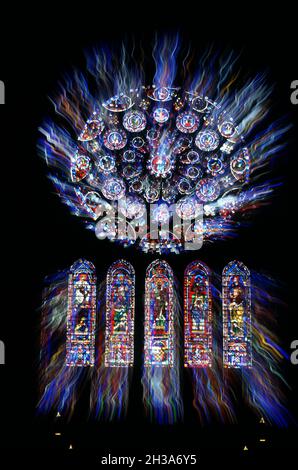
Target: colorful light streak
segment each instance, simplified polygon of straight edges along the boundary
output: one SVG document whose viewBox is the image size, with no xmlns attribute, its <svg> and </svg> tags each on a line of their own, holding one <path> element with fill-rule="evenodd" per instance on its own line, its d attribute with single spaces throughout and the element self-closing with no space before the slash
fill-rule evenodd
<svg viewBox="0 0 298 470">
<path fill-rule="evenodd" d="M 96 361 L 91 382 L 90 408 L 93 416 L 97 419 L 101 419 L 107 421 L 120 420 L 126 417 L 129 399 L 129 395 L 130 383 L 133 369 L 127 365 L 119 364 L 106 364 L 106 347 L 107 341 L 106 330 L 107 326 L 106 317 L 109 309 L 107 299 L 107 289 L 108 291 L 107 281 L 113 279 L 107 275 L 106 281 L 102 282 L 98 287 L 98 331 L 96 341 Z M 116 263 L 121 269 L 122 264 L 127 267 L 133 276 L 131 280 L 134 280 L 133 269 L 129 263 L 121 260 L 110 266 L 108 273 L 117 273 Z"/>
<path fill-rule="evenodd" d="M 224 367 L 222 343 L 222 327 L 221 278 L 212 271 L 213 284 L 209 270 L 209 286 L 212 296 L 213 338 L 212 365 L 207 367 L 189 367 L 193 388 L 193 403 L 202 424 L 209 423 L 219 420 L 224 423 L 237 422 L 237 406 L 238 402 L 248 405 L 258 417 L 264 417 L 267 422 L 282 427 L 293 421 L 287 407 L 285 391 L 288 387 L 282 366 L 285 360 L 289 361 L 289 356 L 280 345 L 276 334 L 278 323 L 276 312 L 283 307 L 281 301 L 272 295 L 277 289 L 276 283 L 266 276 L 247 269 L 239 260 L 228 264 L 224 271 L 227 278 L 222 281 L 232 294 L 230 300 L 234 298 L 233 289 L 238 289 L 238 285 L 233 284 L 233 277 L 241 275 L 245 293 L 250 292 L 253 315 L 251 321 L 251 348 L 252 366 L 247 365 L 247 355 L 244 362 L 240 359 L 241 366 L 233 367 L 235 360 L 231 359 L 232 367 Z M 96 417 L 109 420 L 120 419 L 126 416 L 128 404 L 130 379 L 133 368 L 120 366 L 106 367 L 104 354 L 105 340 L 106 286 L 104 282 L 97 287 L 98 296 L 97 305 L 98 322 L 96 334 L 95 362 L 93 367 L 70 367 L 66 365 L 66 342 L 68 299 L 68 283 L 69 269 L 49 278 L 43 297 L 40 363 L 40 398 L 37 411 L 49 414 L 58 412 L 64 416 L 71 417 L 77 403 L 81 388 L 86 382 L 91 384 L 90 410 Z M 172 269 L 163 261 L 157 260 L 147 268 L 153 274 L 157 274 L 155 281 L 159 279 L 159 268 L 167 290 L 172 285 L 173 338 L 172 336 L 173 362 L 165 365 L 163 359 L 156 364 L 144 364 L 142 380 L 144 405 L 147 415 L 154 421 L 161 423 L 174 423 L 183 418 L 183 405 L 180 386 L 179 344 L 180 330 L 179 318 L 181 314 L 174 284 Z M 150 274 L 151 288 L 154 278 Z M 192 272 L 191 264 L 187 271 Z M 153 315 L 150 324 L 154 324 Z M 151 303 L 154 308 L 154 297 Z M 113 273 L 113 265 L 109 271 Z"/>
<path fill-rule="evenodd" d="M 42 135 L 38 146 L 40 153 L 51 169 L 51 178 L 58 193 L 74 214 L 88 220 L 86 225 L 96 233 L 126 245 L 138 244 L 143 251 L 163 252 L 172 251 L 177 253 L 185 248 L 184 234 L 176 236 L 171 229 L 152 231 L 146 215 L 139 217 L 140 202 L 150 214 L 149 204 L 167 205 L 176 204 L 178 211 L 182 200 L 189 198 L 189 205 L 195 202 L 204 206 L 203 238 L 207 241 L 214 241 L 235 235 L 242 224 L 242 213 L 250 213 L 268 200 L 276 184 L 266 178 L 267 164 L 284 148 L 284 135 L 288 127 L 279 122 L 267 124 L 271 89 L 267 85 L 265 76 L 260 74 L 246 81 L 240 80 L 235 55 L 231 53 L 220 57 L 218 53 L 207 50 L 194 70 L 188 59 L 179 56 L 180 40 L 176 38 L 162 38 L 154 44 L 153 55 L 156 68 L 153 80 L 146 77 L 143 64 L 134 62 L 127 49 L 123 45 L 122 56 L 101 50 L 89 55 L 84 73 L 76 71 L 65 81 L 56 97 L 52 99 L 56 115 L 52 120 L 48 120 L 39 128 Z M 128 232 L 117 234 L 117 225 L 105 211 L 107 207 L 115 208 L 119 198 L 128 200 L 130 216 L 127 221 Z M 170 216 L 170 221 L 174 220 L 175 209 Z M 56 125 L 57 115 L 62 125 Z M 196 225 L 191 230 L 196 233 Z"/>
<path fill-rule="evenodd" d="M 69 270 L 64 270 L 47 279 L 43 297 L 43 301 L 41 311 L 42 315 L 41 324 L 40 378 L 40 400 L 38 404 L 38 412 L 50 414 L 58 412 L 68 418 L 72 416 L 78 399 L 78 395 L 82 382 L 90 379 L 92 367 L 70 367 L 66 365 L 66 344 L 68 297 L 68 287 Z"/>
</svg>

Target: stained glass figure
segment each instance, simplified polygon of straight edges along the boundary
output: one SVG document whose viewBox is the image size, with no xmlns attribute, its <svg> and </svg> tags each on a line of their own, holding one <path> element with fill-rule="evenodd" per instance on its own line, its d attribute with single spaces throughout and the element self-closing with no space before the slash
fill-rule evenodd
<svg viewBox="0 0 298 470">
<path fill-rule="evenodd" d="M 210 282 L 210 276 L 208 268 L 202 263 L 198 261 L 194 261 L 186 267 L 184 278 L 184 346 L 185 350 L 184 357 L 184 367 L 210 367 L 212 364 L 212 304 Z"/>
<path fill-rule="evenodd" d="M 112 264 L 108 270 L 107 279 L 106 314 L 106 328 L 105 351 L 105 367 L 111 367 L 116 366 L 121 367 L 132 366 L 134 357 L 134 320 L 135 298 L 135 275 L 134 270 L 130 263 L 121 260 Z"/>
<path fill-rule="evenodd" d="M 242 263 L 238 261 L 232 261 L 224 268 L 222 280 L 223 290 L 223 361 L 224 367 L 231 368 L 236 368 L 252 365 L 251 319 L 251 296 L 250 273 L 247 267 Z"/>
<path fill-rule="evenodd" d="M 156 260 L 149 265 L 146 272 L 145 289 L 145 366 L 173 366 L 174 357 L 173 338 L 174 333 L 173 322 L 174 299 L 173 292 L 173 273 L 169 265 L 165 262 L 161 260 Z"/>
<path fill-rule="evenodd" d="M 66 366 L 94 366 L 94 345 L 96 317 L 96 281 L 95 268 L 93 264 L 83 259 L 80 259 L 71 266 L 68 281 L 68 300 L 67 325 Z"/>
</svg>

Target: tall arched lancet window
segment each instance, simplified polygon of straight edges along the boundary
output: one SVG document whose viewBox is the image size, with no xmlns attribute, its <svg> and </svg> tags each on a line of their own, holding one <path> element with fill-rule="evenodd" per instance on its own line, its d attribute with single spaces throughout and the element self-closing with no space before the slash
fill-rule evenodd
<svg viewBox="0 0 298 470">
<path fill-rule="evenodd" d="M 80 259 L 71 266 L 68 279 L 68 299 L 67 322 L 66 366 L 94 366 L 94 346 L 96 318 L 96 281 L 95 268 L 93 264 L 83 259 Z"/>
<path fill-rule="evenodd" d="M 184 276 L 184 367 L 210 367 L 212 364 L 212 304 L 210 282 L 210 276 L 208 268 L 202 262 L 194 261 L 187 266 Z"/>
<path fill-rule="evenodd" d="M 251 317 L 251 294 L 250 273 L 247 267 L 242 263 L 238 261 L 232 261 L 223 270 L 222 282 L 223 294 L 222 292 L 223 312 L 223 366 L 229 368 L 237 368 L 252 365 Z"/>
<path fill-rule="evenodd" d="M 173 281 L 173 272 L 169 265 L 164 261 L 160 260 L 156 260 L 149 265 L 146 272 L 145 289 L 145 366 L 173 366 L 174 358 L 174 335 L 173 318 L 174 304 Z"/>
<path fill-rule="evenodd" d="M 105 367 L 119 367 L 132 366 L 134 358 L 134 321 L 135 299 L 135 273 L 131 264 L 123 260 L 119 260 L 111 265 L 107 274 L 106 316 L 105 358 Z"/>
</svg>

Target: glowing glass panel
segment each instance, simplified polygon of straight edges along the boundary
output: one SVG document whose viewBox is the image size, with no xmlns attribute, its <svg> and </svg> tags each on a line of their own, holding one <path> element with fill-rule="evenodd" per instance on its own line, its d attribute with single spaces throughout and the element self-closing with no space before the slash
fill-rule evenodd
<svg viewBox="0 0 298 470">
<path fill-rule="evenodd" d="M 132 366 L 134 357 L 134 319 L 135 297 L 135 275 L 133 267 L 127 262 L 122 260 L 116 262 L 111 265 L 108 271 L 107 278 L 106 315 L 105 363 L 105 367 L 121 366 Z"/>
<path fill-rule="evenodd" d="M 66 366 L 94 366 L 94 338 L 96 318 L 96 280 L 95 269 L 92 263 L 82 259 L 80 259 L 71 266 L 68 281 L 68 299 L 67 322 Z"/>
<path fill-rule="evenodd" d="M 224 367 L 231 368 L 236 368 L 252 365 L 251 321 L 251 296 L 250 273 L 246 266 L 242 263 L 238 261 L 232 261 L 224 268 L 222 277 L 223 293 L 223 361 Z"/>
<path fill-rule="evenodd" d="M 160 260 L 156 260 L 147 267 L 145 286 L 145 366 L 173 366 L 173 360 L 174 356 L 173 347 L 173 334 L 174 336 L 173 321 L 174 300 L 173 291 L 173 274 L 171 269 L 166 262 Z"/>
<path fill-rule="evenodd" d="M 208 268 L 202 262 L 196 261 L 187 266 L 184 277 L 184 346 L 185 350 L 184 357 L 184 363 L 185 367 L 210 367 L 212 364 L 212 305 L 209 272 Z"/>
</svg>

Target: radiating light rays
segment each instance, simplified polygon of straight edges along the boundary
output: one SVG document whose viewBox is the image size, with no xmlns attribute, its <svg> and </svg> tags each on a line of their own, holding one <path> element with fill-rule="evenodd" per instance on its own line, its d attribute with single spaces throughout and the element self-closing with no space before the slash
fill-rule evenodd
<svg viewBox="0 0 298 470">
<path fill-rule="evenodd" d="M 146 416 L 153 422 L 161 424 L 173 424 L 183 419 L 183 403 L 181 394 L 180 383 L 181 377 L 179 367 L 175 363 L 175 366 L 171 368 L 167 367 L 158 367 L 152 366 L 148 367 L 144 367 L 142 378 L 143 392 L 143 400 Z"/>
<path fill-rule="evenodd" d="M 73 415 L 84 382 L 91 383 L 90 414 L 108 420 L 124 418 L 127 410 L 130 376 L 129 367 L 106 367 L 104 361 L 105 354 L 104 345 L 105 330 L 106 282 L 97 285 L 94 265 L 89 262 L 81 259 L 72 265 L 69 271 L 65 271 L 48 280 L 49 286 L 46 290 L 42 307 L 42 325 L 40 367 L 40 392 L 41 398 L 37 408 L 40 413 L 48 413 L 57 410 L 69 418 Z M 134 282 L 133 269 L 128 263 L 119 261 L 118 267 L 125 267 L 132 276 L 130 280 Z M 133 337 L 129 336 L 130 353 L 129 360 L 133 359 Z M 112 299 L 115 286 L 110 285 L 110 293 Z M 133 333 L 131 322 L 129 334 Z M 96 312 L 98 317 L 95 326 Z M 96 289 L 98 293 L 96 304 Z M 113 265 L 110 270 L 117 267 Z M 132 315 L 129 320 L 134 320 Z"/>
<path fill-rule="evenodd" d="M 40 372 L 40 399 L 37 408 L 40 413 L 49 413 L 57 411 L 61 412 L 70 419 L 73 414 L 78 397 L 81 385 L 84 380 L 90 379 L 90 372 L 92 368 L 86 367 L 68 367 L 66 363 L 66 346 L 65 342 L 67 327 L 68 285 L 69 270 L 65 270 L 47 279 L 47 286 L 44 292 L 43 301 L 41 311 L 42 316 L 41 321 L 41 342 L 39 372 Z"/>
<path fill-rule="evenodd" d="M 237 423 L 237 415 L 235 407 L 235 398 L 231 390 L 224 379 L 221 366 L 215 358 L 212 368 L 196 368 L 190 369 L 193 389 L 193 406 L 196 412 L 201 425 L 209 425 L 215 422 L 230 423 Z"/>
<path fill-rule="evenodd" d="M 133 360 L 134 338 L 134 271 L 132 266 L 127 262 L 123 260 L 119 260 L 112 264 L 108 270 L 106 280 L 100 283 L 98 287 L 98 318 L 96 348 L 97 353 L 95 365 L 91 382 L 90 405 L 90 409 L 91 415 L 98 419 L 106 421 L 120 420 L 125 419 L 127 413 L 129 400 L 129 393 L 133 370 L 130 365 Z M 111 351 L 110 346 L 113 339 L 111 327 L 112 325 L 114 308 L 117 302 L 116 297 L 121 289 L 126 286 L 126 305 L 128 334 L 125 334 L 126 344 L 125 355 L 121 354 L 121 358 L 114 354 L 118 348 L 119 342 Z M 114 298 L 116 303 L 112 303 Z"/>
<path fill-rule="evenodd" d="M 240 73 L 240 59 L 232 51 L 222 54 L 211 48 L 207 49 L 194 67 L 194 54 L 189 50 L 184 58 L 179 36 L 156 38 L 153 50 L 154 73 L 148 78 L 143 61 L 138 61 L 135 44 L 131 54 L 128 45 L 124 45 L 115 52 L 104 48 L 92 51 L 87 57 L 87 64 L 84 72 L 74 71 L 61 82 L 56 96 L 51 99 L 55 113 L 54 118 L 46 120 L 40 127 L 41 137 L 38 144 L 39 152 L 50 168 L 52 181 L 63 202 L 69 206 L 72 213 L 82 218 L 87 228 L 93 230 L 100 240 L 104 237 L 127 246 L 136 245 L 145 251 L 163 253 L 170 251 L 177 253 L 189 249 L 189 243 L 173 234 L 174 227 L 165 228 L 152 235 L 150 228 L 150 204 L 176 205 L 179 212 L 179 204 L 185 197 L 202 204 L 204 217 L 202 240 L 209 242 L 236 236 L 240 227 L 248 223 L 247 215 L 269 201 L 278 183 L 270 180 L 269 164 L 285 147 L 284 135 L 290 127 L 281 120 L 269 123 L 271 89 L 264 74 L 258 74 L 253 78 L 243 78 Z M 130 227 L 125 233 L 117 234 L 117 224 L 104 215 L 103 206 L 115 208 L 119 197 L 129 196 L 130 216 L 126 224 Z M 188 162 L 188 152 L 200 154 L 197 162 Z M 138 208 L 140 199 L 147 213 L 140 218 Z M 149 57 L 140 44 L 140 56 Z M 171 213 L 169 223 L 173 225 L 174 218 Z M 135 230 L 137 224 L 142 230 Z"/>
<path fill-rule="evenodd" d="M 254 343 L 253 341 L 254 366 L 249 369 L 242 369 L 243 388 L 245 401 L 258 416 L 266 418 L 267 422 L 282 427 L 287 427 L 293 420 L 286 406 L 286 400 L 285 391 L 289 388 L 284 378 L 279 364 L 285 359 L 286 353 L 281 354 L 279 346 L 272 341 L 271 334 L 265 339 L 263 335 L 263 326 L 256 321 L 253 329 Z"/>
<path fill-rule="evenodd" d="M 288 386 L 281 365 L 290 358 L 281 346 L 277 336 L 278 311 L 283 305 L 274 295 L 278 288 L 275 282 L 266 276 L 248 269 L 239 261 L 229 262 L 223 272 L 223 278 L 209 269 L 199 260 L 186 267 L 184 314 L 196 304 L 199 308 L 197 320 L 210 320 L 208 307 L 212 306 L 212 336 L 205 335 L 211 331 L 208 327 L 200 343 L 199 365 L 196 361 L 189 362 L 185 372 L 189 375 L 193 388 L 193 405 L 201 424 L 211 424 L 218 420 L 224 423 L 238 422 L 238 407 L 247 405 L 258 416 L 265 417 L 267 422 L 279 426 L 286 426 L 292 419 L 287 407 L 285 392 Z M 127 326 L 132 318 L 134 275 L 133 267 L 123 259 L 113 263 L 108 270 L 107 282 L 95 283 L 95 270 L 92 263 L 79 259 L 70 269 L 48 279 L 42 306 L 42 320 L 40 362 L 40 400 L 38 406 L 38 412 L 50 414 L 58 411 L 68 418 L 73 415 L 82 390 L 88 382 L 91 387 L 89 415 L 109 421 L 123 419 L 127 416 L 133 370 L 132 363 L 133 338 L 125 335 L 133 329 L 126 329 L 122 344 L 129 347 L 130 354 L 109 354 L 109 348 L 115 339 L 112 327 L 118 323 Z M 147 323 L 142 377 L 143 401 L 147 417 L 157 423 L 174 423 L 183 419 L 182 356 L 189 358 L 188 320 L 186 321 L 184 351 L 181 343 L 183 314 L 172 269 L 165 261 L 157 260 L 147 267 L 144 319 Z M 247 339 L 244 357 L 234 347 L 235 332 L 238 336 L 244 330 Z M 86 311 L 84 331 L 94 332 L 94 343 L 91 336 L 75 335 L 77 325 L 81 328 L 79 307 Z M 94 308 L 95 290 L 97 291 L 96 326 L 90 322 Z M 116 296 L 126 308 L 127 316 L 119 314 Z M 87 361 L 77 348 L 81 343 L 87 351 Z M 248 320 L 248 311 L 252 317 L 244 329 L 243 322 Z M 228 319 L 228 329 L 222 328 Z M 212 337 L 212 349 L 209 348 Z M 155 345 L 155 338 L 160 342 Z"/>
<path fill-rule="evenodd" d="M 245 401 L 256 414 L 265 418 L 268 423 L 281 427 L 285 427 L 294 422 L 290 412 L 287 408 L 287 400 L 286 393 L 290 388 L 286 379 L 286 375 L 284 371 L 285 361 L 289 360 L 289 354 L 283 349 L 281 341 L 279 337 L 279 324 L 280 318 L 279 311 L 285 308 L 284 304 L 277 294 L 280 288 L 276 281 L 267 275 L 253 271 L 251 271 L 251 282 L 253 314 L 252 323 L 252 339 L 253 367 L 248 369 L 246 368 L 242 369 L 243 386 Z"/>
<path fill-rule="evenodd" d="M 234 423 L 237 421 L 237 415 L 235 407 L 235 402 L 233 393 L 227 384 L 223 371 L 222 336 L 221 307 L 221 277 L 203 265 L 205 269 L 205 276 L 207 269 L 208 275 L 209 293 L 212 300 L 212 358 L 211 356 L 212 364 L 208 367 L 188 367 L 187 370 L 191 380 L 193 389 L 193 397 L 192 404 L 196 412 L 201 425 L 209 425 L 215 422 Z M 201 265 L 201 262 L 197 261 L 194 266 Z"/>
<path fill-rule="evenodd" d="M 166 261 L 156 260 L 150 264 L 146 271 L 145 290 L 144 364 L 142 381 L 143 387 L 143 400 L 147 414 L 154 421 L 162 423 L 174 423 L 183 416 L 183 407 L 180 388 L 180 362 L 179 358 L 180 342 L 180 315 L 177 295 L 174 284 L 174 278 L 172 270 Z"/>
<path fill-rule="evenodd" d="M 178 34 L 172 38 L 168 38 L 168 41 L 160 41 L 156 39 L 152 53 L 156 68 L 155 75 L 153 79 L 153 83 L 155 87 L 160 89 L 169 87 L 170 88 L 174 85 L 177 69 L 177 57 L 179 50 L 180 43 Z"/>
<path fill-rule="evenodd" d="M 131 264 L 123 260 L 118 260 L 112 264 L 108 270 L 106 281 L 102 283 L 99 291 L 100 302 L 98 306 L 99 312 L 97 348 L 97 360 L 91 386 L 90 408 L 96 417 L 109 421 L 125 418 L 127 411 L 129 399 L 129 391 L 132 375 L 132 369 L 134 357 L 135 275 L 134 270 Z"/>
<path fill-rule="evenodd" d="M 273 292 L 278 288 L 277 283 L 264 274 L 249 271 L 242 263 L 234 261 L 228 264 L 224 273 L 228 276 L 230 268 L 230 275 L 239 266 L 241 272 L 250 288 L 251 302 L 251 343 L 248 347 L 248 364 L 231 368 L 224 367 L 224 358 L 225 350 L 223 346 L 225 342 L 222 318 L 224 307 L 224 298 L 221 298 L 221 277 L 212 271 L 212 282 L 214 351 L 212 367 L 199 369 L 195 368 L 188 368 L 193 383 L 193 404 L 198 414 L 201 424 L 209 424 L 215 421 L 220 421 L 224 423 L 235 423 L 239 420 L 237 410 L 239 403 L 248 405 L 256 415 L 266 418 L 267 422 L 279 426 L 287 426 L 293 419 L 287 407 L 285 391 L 288 387 L 285 377 L 281 367 L 284 361 L 288 359 L 287 354 L 280 346 L 277 336 L 277 313 L 272 311 L 272 305 L 282 305 L 280 300 L 273 296 Z M 251 277 L 249 284 L 247 276 Z"/>
<path fill-rule="evenodd" d="M 96 346 L 98 352 L 91 382 L 90 405 L 91 415 L 98 419 L 106 421 L 121 420 L 125 419 L 127 412 L 129 400 L 129 393 L 133 371 L 132 367 L 126 366 L 105 366 L 105 330 L 106 325 L 105 321 L 106 307 L 105 297 L 106 289 L 106 282 L 102 282 L 99 296 L 101 300 L 101 305 L 99 305 L 99 311 L 98 334 Z"/>
</svg>

